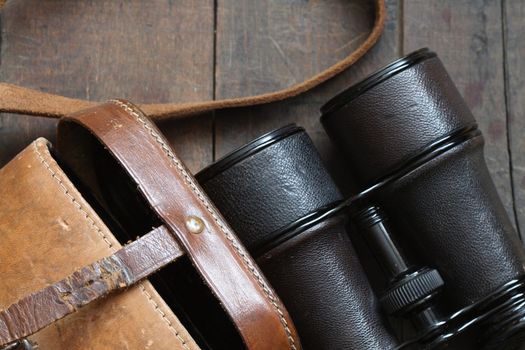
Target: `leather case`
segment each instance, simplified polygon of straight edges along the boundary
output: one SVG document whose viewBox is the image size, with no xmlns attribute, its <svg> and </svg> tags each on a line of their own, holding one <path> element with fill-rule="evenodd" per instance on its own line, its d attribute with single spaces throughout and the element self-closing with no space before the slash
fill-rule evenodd
<svg viewBox="0 0 525 350">
<path fill-rule="evenodd" d="M 4 309 L 24 296 L 55 282 L 81 268 L 118 250 L 121 246 L 104 223 L 65 174 L 50 152 L 51 145 L 44 139 L 38 139 L 8 164 L 0 170 L 0 233 L 2 240 L 0 247 L 0 257 L 2 269 L 0 283 L 0 308 Z M 35 334 L 31 339 L 36 342 L 41 350 L 52 349 L 82 350 L 89 349 L 107 350 L 126 349 L 199 349 L 192 338 L 148 281 L 144 281 L 130 289 L 91 305 Z"/>
<path fill-rule="evenodd" d="M 305 349 L 390 349 L 396 347 L 396 342 L 389 331 L 378 309 L 378 302 L 363 271 L 346 230 L 346 215 L 333 211 L 343 198 L 323 164 L 311 140 L 302 128 L 291 125 L 264 135 L 231 154 L 197 174 L 196 178 L 236 231 L 286 304 L 296 325 Z"/>
<path fill-rule="evenodd" d="M 0 327 L 1 345 L 29 336 L 43 350 L 54 349 L 196 349 L 200 348 L 301 349 L 294 327 L 282 303 L 229 227 L 207 198 L 153 124 L 132 103 L 115 101 L 72 115 L 60 122 L 57 149 L 52 152 L 51 146 L 43 139 L 38 140 L 0 171 L 1 198 L 0 207 L 0 230 L 3 240 L 0 250 L 2 265 Z M 203 287 L 216 302 L 221 318 L 231 324 L 237 338 L 228 338 L 229 334 L 219 332 L 225 343 L 207 344 L 215 335 L 196 333 L 191 322 L 184 322 L 199 339 L 198 344 L 175 315 L 182 311 L 173 300 L 163 300 L 145 277 L 175 260 L 174 267 L 186 260 Z M 118 204 L 132 212 L 135 217 L 149 216 L 149 227 L 127 226 L 117 209 L 106 206 L 111 195 L 122 195 Z M 112 233 L 123 233 L 132 238 L 141 236 L 123 247 Z M 180 287 L 184 289 L 185 277 L 180 271 L 170 275 L 168 280 L 181 280 Z M 109 189 L 100 184 L 116 187 L 101 197 L 99 190 Z M 216 310 L 208 309 L 206 315 L 211 318 Z"/>
</svg>

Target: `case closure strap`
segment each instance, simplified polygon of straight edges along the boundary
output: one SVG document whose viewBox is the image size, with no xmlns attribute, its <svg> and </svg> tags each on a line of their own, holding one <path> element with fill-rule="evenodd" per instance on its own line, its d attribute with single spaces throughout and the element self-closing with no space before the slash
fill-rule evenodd
<svg viewBox="0 0 525 350">
<path fill-rule="evenodd" d="M 37 350 L 27 339 L 16 341 L 35 333 L 56 321 L 76 311 L 82 307 L 107 295 L 112 292 L 126 288 L 136 283 L 184 254 L 173 236 L 166 227 L 161 226 L 121 249 L 112 255 L 80 269 L 64 279 L 25 297 L 0 312 L 0 345 L 4 345 L 0 350 Z"/>
</svg>

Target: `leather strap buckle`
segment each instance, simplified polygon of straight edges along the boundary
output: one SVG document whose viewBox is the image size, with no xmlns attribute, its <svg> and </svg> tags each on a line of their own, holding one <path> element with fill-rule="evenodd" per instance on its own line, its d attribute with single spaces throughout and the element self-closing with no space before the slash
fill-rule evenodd
<svg viewBox="0 0 525 350">
<path fill-rule="evenodd" d="M 27 339 L 24 339 L 17 341 L 4 346 L 0 348 L 0 350 L 38 350 L 38 346 Z"/>
</svg>

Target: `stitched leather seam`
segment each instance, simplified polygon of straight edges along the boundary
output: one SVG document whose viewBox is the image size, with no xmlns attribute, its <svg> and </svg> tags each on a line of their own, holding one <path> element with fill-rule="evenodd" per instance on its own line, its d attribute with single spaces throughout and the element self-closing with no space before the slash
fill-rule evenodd
<svg viewBox="0 0 525 350">
<path fill-rule="evenodd" d="M 297 350 L 293 336 L 286 319 L 272 292 L 266 284 L 258 271 L 257 271 L 247 255 L 239 245 L 231 233 L 221 221 L 215 211 L 195 184 L 185 168 L 170 148 L 162 138 L 148 123 L 141 115 L 141 113 L 135 110 L 134 106 L 119 100 L 109 100 L 121 108 L 126 112 L 137 120 L 145 128 L 161 147 L 170 160 L 174 163 L 176 167 L 183 176 L 187 183 L 208 211 L 229 241 L 231 245 L 241 258 L 245 265 L 255 278 L 275 309 L 287 336 L 291 350 Z"/>
<path fill-rule="evenodd" d="M 113 253 L 116 251 L 114 246 L 96 223 L 94 219 L 91 218 L 88 212 L 87 212 L 64 184 L 63 181 L 51 167 L 51 165 L 47 162 L 37 146 L 38 141 L 33 143 L 34 150 L 40 161 L 49 172 L 51 176 L 58 184 L 62 191 L 71 201 L 74 206 L 79 210 L 90 225 L 104 241 Z M 162 311 L 157 303 L 153 298 L 146 290 L 142 282 L 140 282 L 139 285 L 142 292 L 153 306 L 153 308 L 162 318 L 166 322 L 168 326 L 174 333 L 186 350 L 191 350 L 188 346 L 186 341 L 174 327 L 172 322 L 168 319 L 166 314 Z"/>
</svg>

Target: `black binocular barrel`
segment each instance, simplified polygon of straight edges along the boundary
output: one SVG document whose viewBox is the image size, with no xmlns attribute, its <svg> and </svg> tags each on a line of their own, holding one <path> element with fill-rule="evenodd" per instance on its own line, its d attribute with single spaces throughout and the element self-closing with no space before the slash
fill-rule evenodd
<svg viewBox="0 0 525 350">
<path fill-rule="evenodd" d="M 436 54 L 424 48 L 398 60 L 332 99 L 322 109 L 322 122 L 330 137 L 346 154 L 355 178 L 362 191 L 374 187 L 369 194 L 387 213 L 398 235 L 397 240 L 406 251 L 414 255 L 419 264 L 436 268 L 445 281 L 444 295 L 451 312 L 472 304 L 491 294 L 504 284 L 524 274 L 525 256 L 517 235 L 503 206 L 488 171 L 483 155 L 483 138 L 469 109 Z"/>
<path fill-rule="evenodd" d="M 291 125 L 265 135 L 229 155 L 198 174 L 196 178 L 255 258 L 263 271 L 286 305 L 298 330 L 304 348 L 313 350 L 334 349 L 392 349 L 396 347 L 396 341 L 387 328 L 380 311 L 378 302 L 357 257 L 345 228 L 347 221 L 345 214 L 326 215 L 343 200 L 342 196 L 324 166 L 311 140 L 302 128 Z"/>
</svg>

